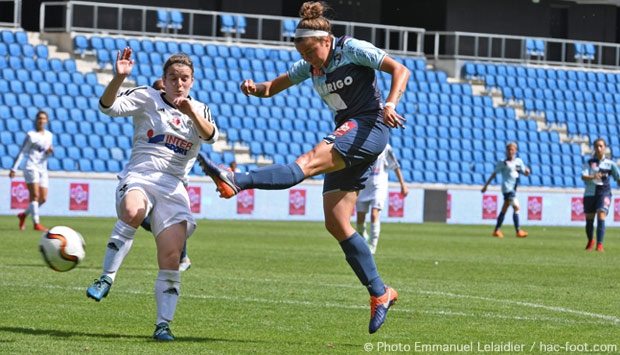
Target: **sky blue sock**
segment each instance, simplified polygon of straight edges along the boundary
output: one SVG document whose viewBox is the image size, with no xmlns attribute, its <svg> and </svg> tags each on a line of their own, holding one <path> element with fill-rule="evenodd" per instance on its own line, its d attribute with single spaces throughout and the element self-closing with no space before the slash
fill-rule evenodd
<svg viewBox="0 0 620 355">
<path fill-rule="evenodd" d="M 345 254 L 347 262 L 348 262 L 363 285 L 366 286 L 371 296 L 379 297 L 385 293 L 385 286 L 378 273 L 375 262 L 369 248 L 366 243 L 365 239 L 356 232 L 352 236 L 339 243 Z"/>
<path fill-rule="evenodd" d="M 256 188 L 266 190 L 282 190 L 296 185 L 305 179 L 305 175 L 300 167 L 295 163 L 292 163 L 284 165 L 280 164 L 275 164 L 256 169 L 243 174 L 235 174 L 234 179 L 236 185 L 243 189 L 249 189 Z"/>
<path fill-rule="evenodd" d="M 592 219 L 586 219 L 586 228 L 585 226 L 586 231 L 586 235 L 589 241 L 593 239 L 594 224 L 594 220 Z"/>
<path fill-rule="evenodd" d="M 596 235 L 597 237 L 597 244 L 601 244 L 603 243 L 604 235 L 605 237 L 606 225 L 605 220 L 598 220 Z"/>
</svg>

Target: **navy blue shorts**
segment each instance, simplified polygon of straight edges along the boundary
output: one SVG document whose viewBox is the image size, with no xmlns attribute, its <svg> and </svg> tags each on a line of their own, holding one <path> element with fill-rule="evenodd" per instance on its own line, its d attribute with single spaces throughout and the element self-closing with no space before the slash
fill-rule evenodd
<svg viewBox="0 0 620 355">
<path fill-rule="evenodd" d="M 364 183 L 369 176 L 372 165 L 384 149 L 387 144 L 390 132 L 390 128 L 381 121 L 376 120 L 376 115 L 371 119 L 366 117 L 362 119 L 350 119 L 345 122 L 323 140 L 330 144 L 334 144 L 334 149 L 340 153 L 344 160 L 346 165 L 344 169 L 334 172 L 325 174 L 323 194 L 334 191 L 356 191 L 364 188 Z"/>
<path fill-rule="evenodd" d="M 611 197 L 612 197 L 609 193 L 608 195 L 592 196 L 584 196 L 583 200 L 584 210 L 584 214 L 593 214 L 600 210 L 605 212 L 607 214 L 609 210 L 611 203 Z"/>
<path fill-rule="evenodd" d="M 504 201 L 507 201 L 515 198 L 516 196 L 516 192 L 514 191 L 510 191 L 512 192 L 504 193 L 503 195 Z"/>
</svg>

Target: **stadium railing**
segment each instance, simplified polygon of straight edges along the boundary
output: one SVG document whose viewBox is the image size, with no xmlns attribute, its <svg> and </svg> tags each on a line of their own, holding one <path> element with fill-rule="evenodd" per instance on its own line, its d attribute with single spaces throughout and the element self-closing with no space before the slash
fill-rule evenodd
<svg viewBox="0 0 620 355">
<path fill-rule="evenodd" d="M 109 3 L 101 3 L 82 1 L 69 1 L 65 2 L 42 2 L 40 9 L 40 33 L 72 32 L 101 33 L 128 36 L 161 36 L 162 27 L 158 27 L 158 12 L 164 10 L 170 13 L 179 12 L 184 20 L 184 26 L 168 36 L 181 39 L 220 41 L 229 41 L 230 37 L 220 31 L 222 23 L 222 15 L 231 16 L 236 19 L 245 19 L 245 32 L 236 27 L 235 41 L 256 44 L 293 45 L 283 38 L 284 23 L 297 18 L 278 16 L 220 12 L 189 9 L 156 7 Z M 358 38 L 370 41 L 383 49 L 389 49 L 391 53 L 412 56 L 423 56 L 423 39 L 424 29 L 407 27 L 352 22 L 332 21 L 334 33 L 353 35 Z M 60 11 L 65 16 L 58 16 Z M 84 16 L 85 12 L 91 16 Z"/>
</svg>

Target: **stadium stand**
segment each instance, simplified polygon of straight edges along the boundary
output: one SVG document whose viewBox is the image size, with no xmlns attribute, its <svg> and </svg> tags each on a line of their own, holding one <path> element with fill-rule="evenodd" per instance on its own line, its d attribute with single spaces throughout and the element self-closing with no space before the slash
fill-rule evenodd
<svg viewBox="0 0 620 355">
<path fill-rule="evenodd" d="M 485 63 L 465 61 L 459 78 L 449 77 L 446 72 L 433 68 L 424 58 L 397 56 L 412 72 L 408 85 L 408 91 L 399 105 L 408 122 L 406 131 L 393 131 L 391 142 L 400 158 L 405 179 L 412 182 L 455 184 L 482 184 L 491 171 L 493 163 L 503 155 L 505 141 L 516 140 L 520 142 L 520 155 L 536 170 L 550 173 L 523 179 L 523 186 L 581 187 L 576 168 L 588 152 L 585 148 L 596 136 L 605 135 L 617 141 L 620 94 L 620 74 L 577 68 L 538 66 L 531 63 L 515 64 Z M 225 139 L 226 146 L 223 150 L 205 147 L 214 161 L 226 164 L 233 160 L 239 161 L 241 170 L 272 162 L 288 162 L 302 152 L 308 150 L 333 128 L 330 111 L 315 95 L 307 82 L 271 99 L 246 98 L 238 93 L 237 84 L 240 78 L 253 77 L 257 82 L 284 72 L 300 55 L 290 47 L 258 47 L 233 43 L 187 41 L 167 38 L 128 38 L 99 35 L 74 35 L 72 55 L 76 58 L 97 63 L 100 72 L 110 71 L 116 50 L 128 44 L 142 51 L 137 52 L 136 65 L 130 79 L 140 85 L 149 85 L 160 75 L 161 65 L 167 56 L 180 50 L 190 54 L 197 65 L 193 93 L 199 100 L 208 103 Z M 132 127 L 129 120 L 108 118 L 98 111 L 97 103 L 104 87 L 93 72 L 81 73 L 75 59 L 54 58 L 45 44 L 29 43 L 24 31 L 1 30 L 0 50 L 0 97 L 0 139 L 5 156 L 14 158 L 27 127 L 16 125 L 17 120 L 25 122 L 32 116 L 26 109 L 31 106 L 50 112 L 50 128 L 57 136 L 57 151 L 50 163 L 51 170 L 106 172 L 118 172 L 130 155 Z M 246 21 L 242 16 L 221 14 L 221 31 L 238 35 L 245 31 Z M 545 57 L 545 41 L 532 38 L 525 43 L 528 56 Z M 595 45 L 575 43 L 575 55 L 585 62 L 595 57 Z M 161 31 L 168 31 L 176 14 L 162 11 Z M 386 93 L 390 86 L 389 75 L 378 74 L 379 87 Z M 282 36 L 288 40 L 294 33 L 294 23 L 284 22 Z M 571 171 L 553 171 L 554 166 L 571 166 Z M 597 127 L 585 123 L 595 120 L 601 123 Z"/>
</svg>

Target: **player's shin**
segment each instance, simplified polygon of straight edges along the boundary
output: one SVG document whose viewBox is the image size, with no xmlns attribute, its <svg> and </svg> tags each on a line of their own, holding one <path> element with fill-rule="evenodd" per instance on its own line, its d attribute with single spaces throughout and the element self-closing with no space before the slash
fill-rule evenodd
<svg viewBox="0 0 620 355">
<path fill-rule="evenodd" d="M 378 273 L 375 262 L 365 240 L 356 231 L 352 236 L 340 242 L 341 247 L 345 254 L 347 261 L 355 273 L 362 284 L 366 286 L 371 296 L 379 297 L 385 293 L 385 286 Z"/>
<path fill-rule="evenodd" d="M 118 220 L 115 225 L 109 240 L 103 263 L 103 272 L 114 280 L 115 275 L 124 259 L 130 250 L 133 243 L 134 237 L 137 229 L 132 227 L 120 220 Z"/>
</svg>

